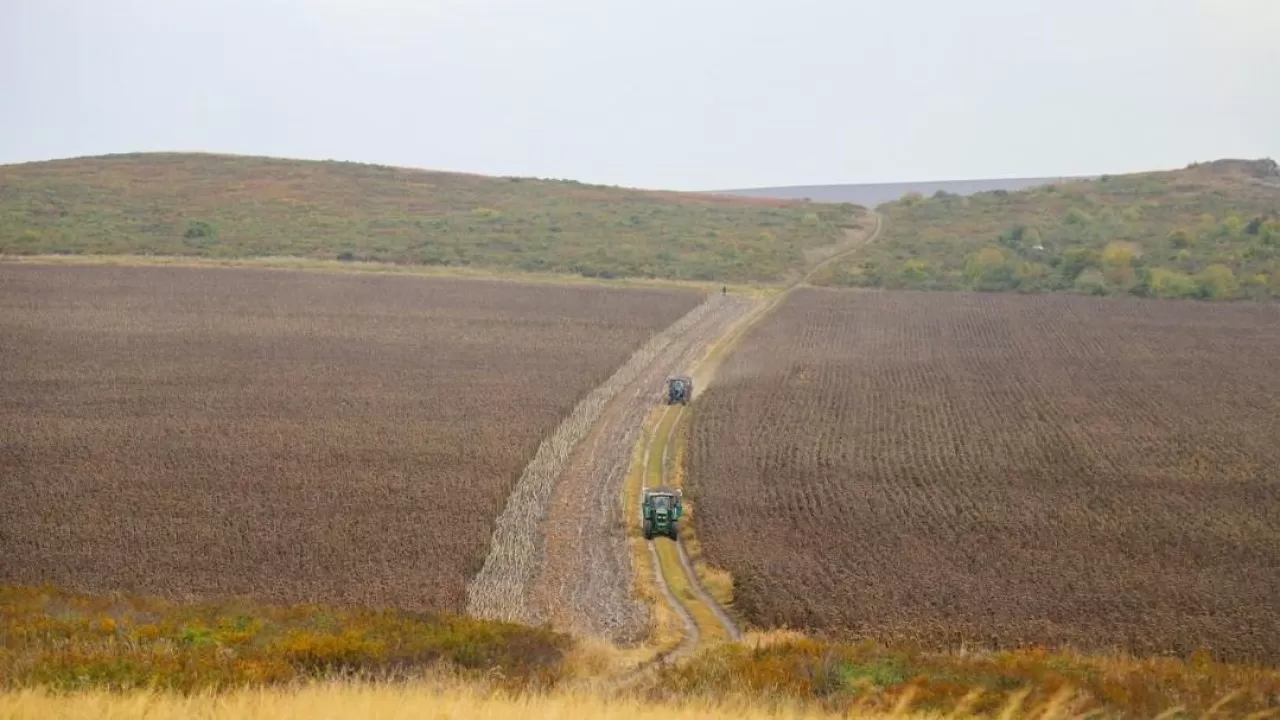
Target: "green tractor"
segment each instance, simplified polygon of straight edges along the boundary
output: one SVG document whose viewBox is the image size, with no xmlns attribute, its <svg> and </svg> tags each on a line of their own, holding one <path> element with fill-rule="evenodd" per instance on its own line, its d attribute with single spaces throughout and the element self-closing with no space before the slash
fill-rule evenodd
<svg viewBox="0 0 1280 720">
<path fill-rule="evenodd" d="M 645 539 L 650 540 L 656 535 L 665 535 L 673 540 L 678 540 L 678 521 L 683 513 L 682 490 L 662 487 L 654 489 L 644 489 L 642 504 L 643 529 Z"/>
</svg>

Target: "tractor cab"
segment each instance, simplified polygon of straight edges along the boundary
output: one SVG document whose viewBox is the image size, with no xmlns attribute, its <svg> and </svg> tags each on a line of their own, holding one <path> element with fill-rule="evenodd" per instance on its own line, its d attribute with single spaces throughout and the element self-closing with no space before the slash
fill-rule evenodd
<svg viewBox="0 0 1280 720">
<path fill-rule="evenodd" d="M 666 535 L 675 541 L 678 537 L 678 521 L 683 513 L 682 491 L 678 489 L 665 488 L 645 489 L 642 501 L 642 517 L 644 536 L 647 541 L 657 535 Z"/>
<path fill-rule="evenodd" d="M 668 378 L 667 382 L 668 386 L 667 401 L 667 405 L 678 404 L 687 405 L 691 399 L 693 391 L 693 382 L 691 377 L 687 376 L 676 376 Z"/>
</svg>

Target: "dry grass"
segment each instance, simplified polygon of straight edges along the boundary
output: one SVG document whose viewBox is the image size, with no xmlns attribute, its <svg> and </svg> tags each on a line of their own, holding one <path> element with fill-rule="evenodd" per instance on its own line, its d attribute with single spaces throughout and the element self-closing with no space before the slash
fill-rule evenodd
<svg viewBox="0 0 1280 720">
<path fill-rule="evenodd" d="M 483 564 L 496 519 L 521 471 L 552 429 L 641 344 L 699 303 L 698 293 L 234 269 L 2 266 L 0 277 L 0 496 L 0 583 L 56 584 L 93 591 L 125 590 L 174 596 L 250 595 L 275 602 L 329 602 L 461 611 L 466 583 Z"/>
<path fill-rule="evenodd" d="M 1280 717 L 1280 670 L 1218 663 L 1201 656 L 1187 660 L 1050 653 L 1039 647 L 995 653 L 971 652 L 925 653 L 909 646 L 890 648 L 867 642 L 856 645 L 822 641 L 786 630 L 765 634 L 750 633 L 742 644 L 723 645 L 694 657 L 690 662 L 662 671 L 650 686 L 648 697 L 655 700 L 695 697 L 736 702 L 753 701 L 758 705 L 801 703 L 831 711 L 885 712 L 907 704 L 914 710 L 948 716 L 1021 717 L 1052 710 L 1060 717 L 1147 718 Z"/>
<path fill-rule="evenodd" d="M 1280 709 L 1280 671 L 1220 664 L 1201 656 L 1186 660 L 1050 654 L 1038 649 L 999 653 L 924 653 L 911 649 L 820 642 L 795 631 L 750 632 L 741 644 L 721 645 L 673 667 L 632 674 L 653 649 L 622 650 L 599 640 L 568 637 L 538 629 L 463 618 L 353 608 L 261 605 L 247 600 L 186 604 L 133 596 L 87 596 L 50 589 L 0 588 L 0 718 L 20 707 L 34 717 L 76 717 L 75 713 L 185 712 L 208 715 L 234 706 L 250 713 L 244 698 L 269 698 L 271 713 L 314 712 L 305 695 L 334 689 L 328 701 L 338 717 L 386 711 L 394 701 L 415 709 L 445 708 L 465 694 L 476 702 L 457 706 L 468 718 L 482 712 L 571 713 L 574 717 L 662 711 L 740 714 L 743 718 L 770 717 L 779 712 L 842 712 L 847 717 L 881 717 L 902 706 L 912 710 L 900 716 L 968 717 L 961 707 L 990 718 L 1015 705 L 1026 710 L 1010 717 L 1041 717 L 1052 708 L 1064 717 L 1092 711 L 1091 717 L 1149 717 L 1181 707 L 1186 712 L 1165 717 L 1209 717 L 1215 704 L 1228 718 Z M 343 694 L 365 696 L 370 708 L 346 704 Z M 360 683 L 314 686 L 307 683 L 340 679 Z M 46 690 L 73 692 L 55 699 Z"/>
<path fill-rule="evenodd" d="M 171 718 L 214 720 L 323 720 L 329 718 L 419 719 L 562 720 L 575 717 L 602 720 L 820 720 L 839 718 L 854 720 L 967 720 L 980 717 L 1007 720 L 1058 720 L 1133 717 L 1118 712 L 1083 712 L 1070 691 L 1063 691 L 1040 701 L 1029 700 L 1025 694 L 1014 693 L 993 708 L 977 693 L 945 710 L 929 709 L 909 695 L 884 708 L 854 703 L 836 712 L 784 699 L 712 698 L 656 701 L 632 695 L 612 696 L 580 692 L 519 694 L 493 693 L 481 687 L 439 682 L 388 685 L 344 683 L 315 684 L 293 689 L 243 690 L 211 696 L 185 696 L 147 691 L 122 694 L 99 692 L 58 695 L 35 689 L 0 693 L 0 720 L 164 720 Z M 1258 720 L 1277 717 L 1275 712 L 1240 713 L 1231 696 L 1220 704 L 1195 711 L 1173 712 L 1159 716 L 1163 719 L 1243 717 Z"/>
<path fill-rule="evenodd" d="M 343 676 L 416 678 L 426 672 L 472 678 L 502 678 L 501 685 L 523 689 L 552 686 L 570 673 L 579 678 L 593 649 L 573 644 L 568 636 L 546 630 L 449 615 L 328 606 L 276 606 L 241 598 L 199 603 L 178 603 L 157 598 L 120 594 L 93 596 L 44 587 L 0 586 L 0 688 L 45 687 L 68 691 L 162 689 L 186 693 L 288 684 L 307 679 Z"/>
<path fill-rule="evenodd" d="M 469 720 L 476 717 L 491 720 L 562 720 L 573 718 L 600 720 L 809 720 L 841 716 L 797 709 L 762 709 L 739 703 L 707 702 L 651 703 L 633 699 L 609 699 L 589 694 L 562 694 L 511 696 L 493 695 L 464 687 L 398 686 L 331 684 L 293 690 L 241 691 L 215 697 L 187 697 L 149 693 L 121 695 L 96 693 L 58 696 L 32 690 L 0 694 L 0 720 L 178 720 L 311 720 L 376 718 L 380 720 Z M 910 714 L 869 713 L 845 716 L 867 720 L 916 717 Z"/>
<path fill-rule="evenodd" d="M 937 648 L 1044 646 L 1187 656 L 1204 647 L 1221 660 L 1280 662 L 1280 454 L 1280 399 L 1274 391 L 1280 349 L 1280 309 L 1273 306 L 1057 296 L 847 292 L 800 289 L 747 337 L 696 406 L 689 461 L 690 500 L 696 504 L 698 535 L 708 558 L 733 573 L 736 611 L 755 626 L 786 626 Z"/>
</svg>

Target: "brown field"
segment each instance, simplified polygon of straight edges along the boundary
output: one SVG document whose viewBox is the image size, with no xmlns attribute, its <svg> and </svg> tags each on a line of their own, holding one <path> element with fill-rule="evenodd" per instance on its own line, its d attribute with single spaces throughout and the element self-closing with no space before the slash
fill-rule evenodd
<svg viewBox="0 0 1280 720">
<path fill-rule="evenodd" d="M 0 266 L 0 537 L 0 584 L 51 582 L 88 592 L 125 590 L 170 596 L 246 594 L 269 601 L 346 603 L 455 611 L 463 609 L 465 583 L 483 564 L 495 522 L 516 479 L 544 436 L 642 343 L 698 304 L 698 293 L 256 270 L 165 268 Z"/>
<path fill-rule="evenodd" d="M 688 485 L 707 559 L 734 574 L 736 610 L 758 626 L 784 625 L 927 647 L 1046 645 L 1081 649 L 1186 654 L 1202 648 L 1225 660 L 1280 662 L 1280 342 L 1280 307 L 1064 296 L 844 292 L 801 289 L 747 337 L 698 404 L 691 433 Z"/>
</svg>

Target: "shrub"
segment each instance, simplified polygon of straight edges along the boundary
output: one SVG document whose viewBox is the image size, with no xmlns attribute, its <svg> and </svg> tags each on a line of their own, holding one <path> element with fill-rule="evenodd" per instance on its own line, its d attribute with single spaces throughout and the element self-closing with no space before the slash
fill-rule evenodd
<svg viewBox="0 0 1280 720">
<path fill-rule="evenodd" d="M 187 239 L 195 239 L 212 238 L 216 237 L 215 227 L 207 221 L 198 220 L 189 222 L 183 236 Z"/>
<path fill-rule="evenodd" d="M 917 284 L 925 280 L 928 276 L 928 268 L 927 264 L 919 260 L 909 260 L 904 265 L 900 274 L 900 278 L 905 284 L 912 285 Z"/>
<path fill-rule="evenodd" d="M 1178 249 L 1187 248 L 1194 244 L 1195 238 L 1193 234 L 1183 229 L 1177 229 L 1170 232 L 1168 236 L 1168 240 L 1171 246 Z"/>
<path fill-rule="evenodd" d="M 1163 298 L 1184 298 L 1191 297 L 1195 294 L 1196 284 L 1192 278 L 1183 273 L 1165 268 L 1154 268 L 1149 273 L 1146 283 L 1153 295 Z"/>
<path fill-rule="evenodd" d="M 419 672 L 435 666 L 477 675 L 499 673 L 514 687 L 554 684 L 561 676 L 570 638 L 544 629 L 445 615 L 319 606 L 274 606 L 243 600 L 186 604 L 139 596 L 96 596 L 71 593 L 52 587 L 0 586 L 0 617 L 6 623 L 0 637 L 0 687 L 49 686 L 64 689 L 99 687 L 114 689 L 155 688 L 190 691 L 287 682 L 301 678 L 320 678 L 357 672 L 376 677 Z"/>
<path fill-rule="evenodd" d="M 1099 270 L 1090 268 L 1081 273 L 1075 280 L 1074 287 L 1077 292 L 1094 295 L 1104 295 L 1108 294 L 1108 288 L 1105 277 Z"/>
<path fill-rule="evenodd" d="M 1084 211 L 1077 208 L 1071 208 L 1064 218 L 1063 222 L 1068 225 L 1085 226 L 1090 225 L 1093 221 L 1091 216 Z"/>
<path fill-rule="evenodd" d="M 1197 289 L 1196 295 L 1205 299 L 1218 299 L 1227 297 L 1233 294 L 1236 288 L 1236 282 L 1234 274 L 1230 267 L 1220 263 L 1216 263 L 1207 267 L 1196 275 Z"/>
<path fill-rule="evenodd" d="M 1000 195 L 990 191 L 954 200 L 886 203 L 880 211 L 887 221 L 883 235 L 839 263 L 847 268 L 871 261 L 894 269 L 889 278 L 895 285 L 909 281 L 900 274 L 906 261 L 919 259 L 934 269 L 927 287 L 938 290 L 997 288 L 1018 291 L 1070 291 L 1086 268 L 1099 268 L 1110 292 L 1150 293 L 1142 283 L 1150 263 L 1163 262 L 1173 269 L 1194 274 L 1212 262 L 1227 265 L 1239 279 L 1270 271 L 1275 256 L 1266 251 L 1280 242 L 1280 227 L 1270 236 L 1267 225 L 1276 223 L 1274 191 L 1216 167 L 1195 173 L 1177 172 L 1113 176 L 1109 181 L 1072 181 Z M 981 277 L 966 271 L 967 262 L 988 243 L 1003 250 L 1014 275 L 1012 283 L 1003 271 Z M 1059 277 L 1028 280 L 1019 262 L 1043 263 L 1057 270 Z M 1128 263 L 1114 257 L 1116 248 L 1106 251 L 1110 242 L 1134 250 Z M 1272 294 L 1269 289 L 1250 291 L 1255 298 Z M 1186 250 L 1185 260 L 1175 261 L 1171 253 Z M 1103 263 L 1104 251 L 1112 262 Z M 824 277 L 841 277 L 838 271 Z"/>
</svg>

